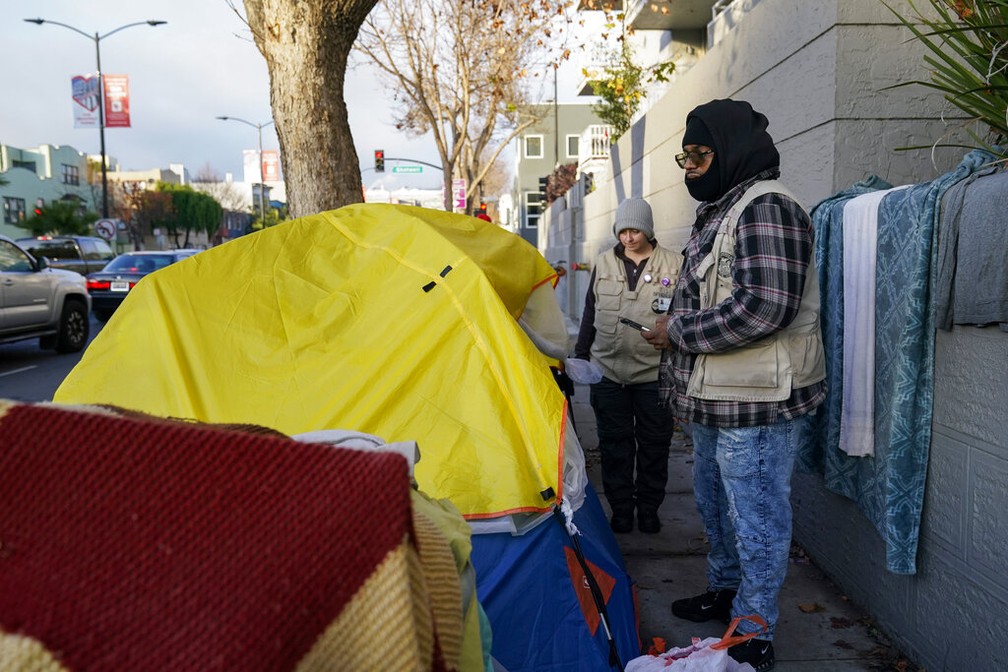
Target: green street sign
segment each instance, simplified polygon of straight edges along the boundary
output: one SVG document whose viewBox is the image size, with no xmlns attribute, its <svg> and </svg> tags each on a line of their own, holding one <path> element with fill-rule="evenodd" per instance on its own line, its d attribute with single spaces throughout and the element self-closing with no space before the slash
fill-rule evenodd
<svg viewBox="0 0 1008 672">
<path fill-rule="evenodd" d="M 404 166 L 395 166 L 391 169 L 393 173 L 422 173 L 422 166 L 418 165 L 406 165 Z"/>
</svg>

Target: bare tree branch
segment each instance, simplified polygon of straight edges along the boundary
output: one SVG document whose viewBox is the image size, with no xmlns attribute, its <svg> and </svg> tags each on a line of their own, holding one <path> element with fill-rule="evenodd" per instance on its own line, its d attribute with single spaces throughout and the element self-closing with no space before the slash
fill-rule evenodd
<svg viewBox="0 0 1008 672">
<path fill-rule="evenodd" d="M 379 77 L 401 106 L 395 117 L 397 128 L 415 135 L 431 134 L 442 162 L 446 209 L 451 209 L 450 196 L 453 177 L 465 177 L 470 213 L 472 200 L 493 163 L 512 139 L 537 120 L 532 113 L 536 110 L 529 79 L 569 54 L 560 38 L 566 30 L 568 3 L 555 0 L 383 0 L 365 21 L 355 43 L 356 50 L 376 66 Z M 552 48 L 545 47 L 544 36 L 549 37 Z"/>
</svg>

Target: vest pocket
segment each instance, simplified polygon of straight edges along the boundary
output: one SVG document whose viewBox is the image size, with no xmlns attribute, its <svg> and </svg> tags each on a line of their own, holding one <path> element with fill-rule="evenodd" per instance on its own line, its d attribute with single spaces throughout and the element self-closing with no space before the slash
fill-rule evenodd
<svg viewBox="0 0 1008 672">
<path fill-rule="evenodd" d="M 794 364 L 795 377 L 794 384 L 796 388 L 804 387 L 822 380 L 826 377 L 824 347 L 818 333 L 801 338 L 796 337 L 792 341 L 791 360 Z"/>
<path fill-rule="evenodd" d="M 786 386 L 781 384 L 781 357 L 779 341 L 775 338 L 769 338 L 730 352 L 713 354 L 701 354 L 697 358 L 687 391 L 689 395 L 700 399 L 750 401 L 772 401 L 784 399 L 790 394 L 790 383 Z"/>
<path fill-rule="evenodd" d="M 601 278 L 596 281 L 596 313 L 594 323 L 597 330 L 610 336 L 616 333 L 621 307 L 621 295 L 623 288 L 620 283 Z"/>
</svg>

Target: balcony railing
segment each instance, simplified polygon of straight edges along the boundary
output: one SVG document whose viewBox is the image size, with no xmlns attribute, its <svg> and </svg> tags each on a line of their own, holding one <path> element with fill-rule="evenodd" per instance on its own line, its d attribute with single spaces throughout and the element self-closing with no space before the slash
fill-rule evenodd
<svg viewBox="0 0 1008 672">
<path fill-rule="evenodd" d="M 578 165 L 594 159 L 608 159 L 611 145 L 612 126 L 608 125 L 597 124 L 588 126 L 582 134 L 579 143 Z"/>
<path fill-rule="evenodd" d="M 609 170 L 612 130 L 610 125 L 597 124 L 588 126 L 581 135 L 579 145 L 577 177 L 580 180 L 586 179 L 593 184 L 598 180 L 604 180 Z"/>
</svg>

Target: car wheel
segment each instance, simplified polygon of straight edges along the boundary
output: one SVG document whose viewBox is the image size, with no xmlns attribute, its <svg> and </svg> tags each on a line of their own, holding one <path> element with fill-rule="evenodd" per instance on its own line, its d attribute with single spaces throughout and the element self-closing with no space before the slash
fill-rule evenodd
<svg viewBox="0 0 1008 672">
<path fill-rule="evenodd" d="M 104 310 L 95 310 L 94 314 L 97 319 L 102 322 L 106 322 L 110 319 L 112 315 L 112 311 Z"/>
<path fill-rule="evenodd" d="M 87 312 L 82 304 L 75 301 L 68 301 L 64 305 L 59 327 L 56 350 L 61 353 L 77 352 L 83 349 L 87 342 L 89 334 L 89 321 Z"/>
</svg>

